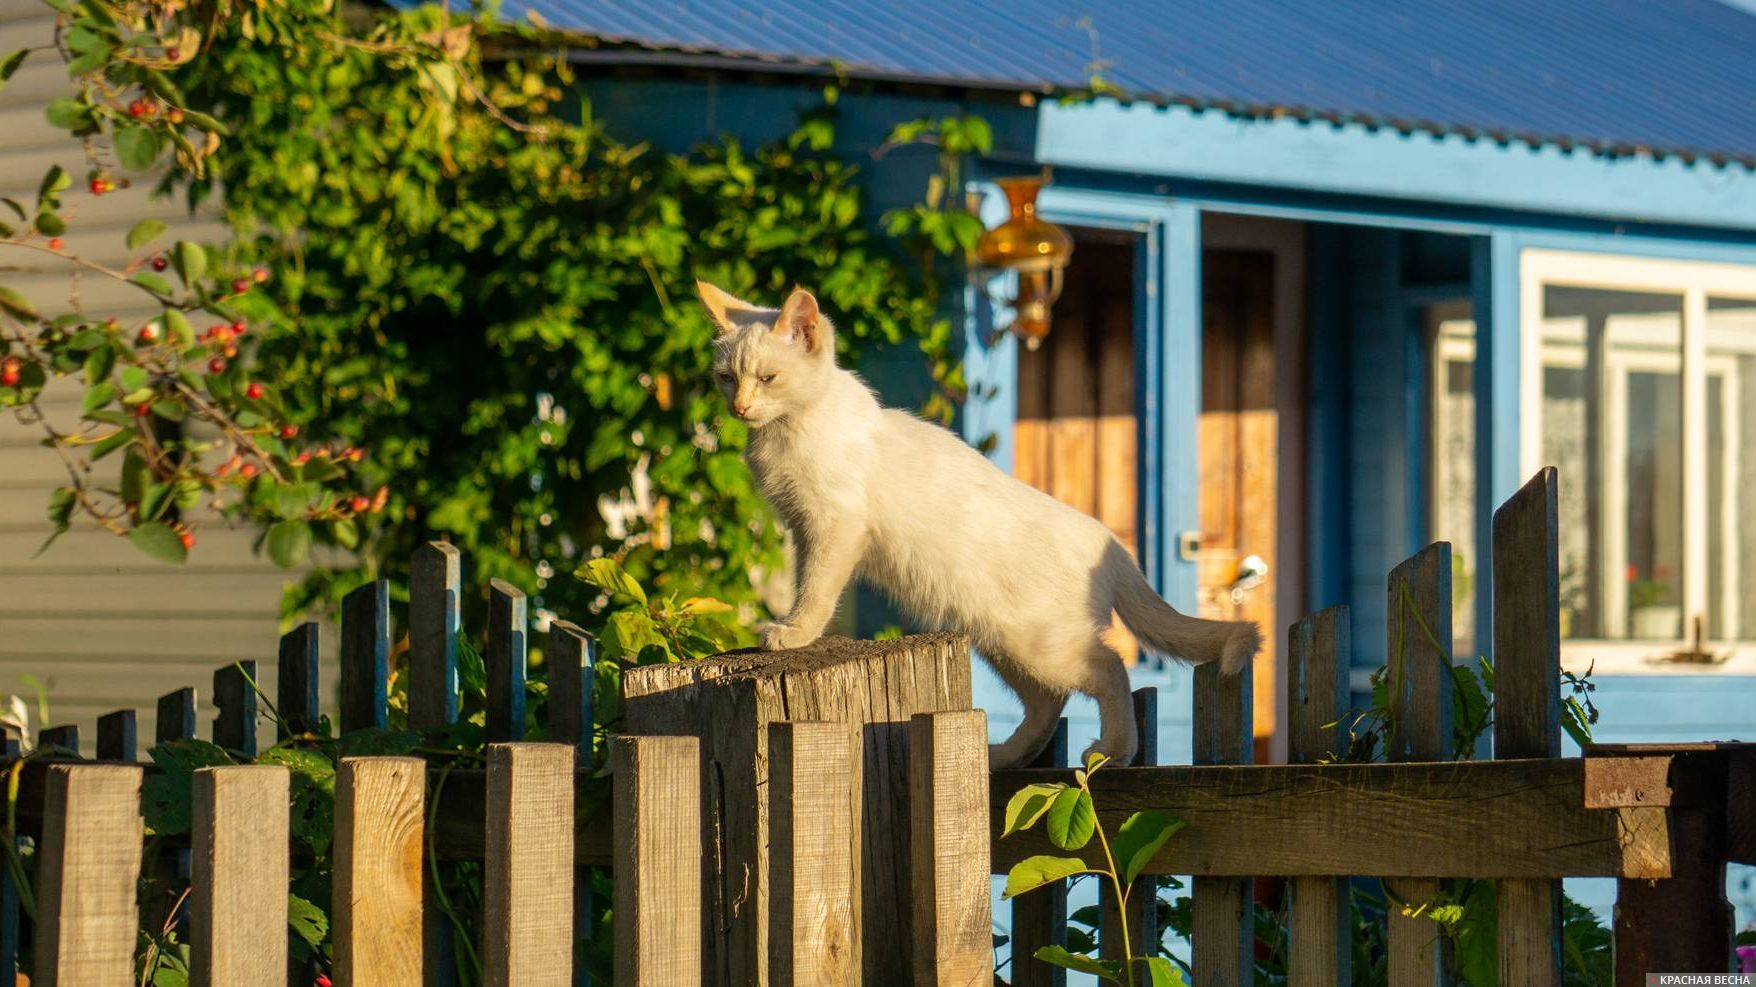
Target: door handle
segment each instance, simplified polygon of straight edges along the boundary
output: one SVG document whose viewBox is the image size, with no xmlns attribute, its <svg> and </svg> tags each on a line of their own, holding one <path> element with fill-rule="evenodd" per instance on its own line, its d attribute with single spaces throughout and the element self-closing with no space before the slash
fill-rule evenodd
<svg viewBox="0 0 1756 987">
<path fill-rule="evenodd" d="M 1247 592 L 1259 585 L 1265 580 L 1269 572 L 1269 565 L 1260 555 L 1251 554 L 1240 560 L 1236 574 L 1228 587 L 1230 600 L 1235 605 L 1241 604 Z"/>
</svg>

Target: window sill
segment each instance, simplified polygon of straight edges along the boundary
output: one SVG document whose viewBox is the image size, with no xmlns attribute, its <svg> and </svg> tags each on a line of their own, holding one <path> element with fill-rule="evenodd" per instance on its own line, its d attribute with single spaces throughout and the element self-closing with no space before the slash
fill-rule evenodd
<svg viewBox="0 0 1756 987">
<path fill-rule="evenodd" d="M 1582 675 L 1589 669 L 1596 676 L 1668 676 L 1691 675 L 1714 676 L 1756 676 L 1756 642 L 1708 642 L 1704 649 L 1717 655 L 1729 655 L 1724 661 L 1714 664 L 1695 664 L 1657 660 L 1685 648 L 1684 642 L 1634 641 L 1563 641 L 1561 647 L 1561 663 L 1564 670 Z"/>
</svg>

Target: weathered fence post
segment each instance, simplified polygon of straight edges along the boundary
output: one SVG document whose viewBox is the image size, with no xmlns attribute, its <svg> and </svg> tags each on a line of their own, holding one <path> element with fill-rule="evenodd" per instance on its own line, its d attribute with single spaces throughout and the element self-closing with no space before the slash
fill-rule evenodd
<svg viewBox="0 0 1756 987">
<path fill-rule="evenodd" d="M 1154 955 L 1158 943 L 1157 914 L 1157 877 L 1148 876 L 1137 879 L 1130 887 L 1127 908 L 1127 926 L 1132 953 L 1136 958 Z M 1133 710 L 1139 743 L 1136 755 L 1130 766 L 1153 766 L 1159 761 L 1157 688 L 1147 687 L 1132 692 Z M 1100 912 L 1099 952 L 1102 958 L 1120 960 L 1126 955 L 1122 947 L 1120 912 L 1115 894 L 1107 881 L 1099 884 Z"/>
<path fill-rule="evenodd" d="M 340 703 L 338 732 L 344 734 L 358 729 L 385 728 L 387 724 L 388 660 L 390 641 L 387 581 L 378 580 L 349 592 L 342 603 L 340 663 Z"/>
<path fill-rule="evenodd" d="M 276 704 L 280 719 L 276 732 L 280 739 L 307 733 L 314 733 L 318 728 L 321 712 L 320 685 L 320 644 L 319 625 L 306 621 L 281 637 L 279 646 L 278 683 Z"/>
<path fill-rule="evenodd" d="M 620 987 L 689 987 L 702 982 L 702 863 L 705 848 L 702 829 L 700 743 L 695 737 L 615 737 L 610 751 L 615 790 L 613 801 L 615 983 Z"/>
<path fill-rule="evenodd" d="M 858 750 L 852 728 L 845 723 L 787 722 L 770 725 L 770 780 L 769 784 L 771 848 L 769 861 L 770 943 L 770 984 L 776 987 L 815 985 L 830 987 L 857 982 L 860 965 L 853 904 L 858 891 L 854 834 L 858 787 Z"/>
<path fill-rule="evenodd" d="M 987 819 L 988 793 L 986 714 L 977 710 L 915 714 L 910 723 L 910 796 L 913 912 L 914 984 L 918 987 L 984 987 L 992 981 L 990 849 Z"/>
<path fill-rule="evenodd" d="M 281 766 L 247 765 L 199 769 L 194 775 L 192 812 L 191 969 L 193 987 L 277 987 L 287 982 L 287 919 L 289 867 L 288 771 Z"/>
<path fill-rule="evenodd" d="M 1066 972 L 1064 968 L 1034 959 L 1037 949 L 1047 946 L 1065 946 L 1068 914 L 1067 901 L 1067 881 L 1061 880 L 1011 900 L 1011 987 L 1066 987 Z M 1068 721 L 1062 717 L 1050 742 L 1027 767 L 1038 768 L 1067 767 L 1069 754 Z"/>
<path fill-rule="evenodd" d="M 1453 755 L 1451 641 L 1451 552 L 1449 543 L 1434 543 L 1395 567 L 1388 576 L 1387 664 L 1390 672 L 1389 697 L 1393 728 L 1387 738 L 1387 759 L 1394 762 L 1451 760 Z M 1415 987 L 1448 983 L 1444 940 L 1436 923 L 1424 914 L 1403 915 L 1403 904 L 1415 908 L 1440 896 L 1443 883 L 1436 877 L 1385 879 L 1387 924 L 1387 970 L 1390 987 Z"/>
<path fill-rule="evenodd" d="M 572 883 L 575 846 L 574 815 L 575 752 L 570 747 L 555 744 L 517 743 L 488 746 L 486 814 L 486 849 L 483 873 L 483 966 L 485 987 L 568 987 L 573 981 L 572 932 Z"/>
<path fill-rule="evenodd" d="M 1254 982 L 1254 911 L 1251 879 L 1244 877 L 1194 877 L 1192 881 L 1192 918 L 1191 951 L 1195 987 L 1247 987 Z M 1249 764 L 1253 758 L 1252 703 L 1252 677 L 1249 670 L 1230 676 L 1222 675 L 1216 663 L 1198 666 L 1194 674 L 1193 760 L 1196 765 Z"/>
<path fill-rule="evenodd" d="M 216 745 L 252 756 L 257 753 L 256 727 L 257 695 L 251 684 L 258 679 L 255 660 L 243 660 L 215 669 L 212 681 L 216 715 L 212 723 L 210 737 Z"/>
<path fill-rule="evenodd" d="M 486 673 L 486 737 L 492 742 L 514 741 L 524 737 L 525 688 L 527 669 L 527 599 L 524 593 L 505 581 L 496 579 L 490 583 L 489 617 L 487 651 L 484 657 Z"/>
<path fill-rule="evenodd" d="M 124 709 L 101 715 L 97 722 L 96 756 L 98 760 L 131 763 L 138 759 L 138 746 L 136 710 Z"/>
<path fill-rule="evenodd" d="M 38 746 L 42 748 L 60 748 L 77 756 L 80 749 L 80 737 L 78 725 L 69 724 L 43 728 L 39 731 L 37 739 Z"/>
<path fill-rule="evenodd" d="M 74 987 L 132 983 L 138 924 L 136 893 L 144 832 L 139 806 L 143 769 L 135 765 L 54 765 L 48 771 L 37 881 L 37 914 L 34 986 L 39 987 Z"/>
<path fill-rule="evenodd" d="M 1288 751 L 1290 764 L 1310 764 L 1347 747 L 1348 674 L 1351 662 L 1350 614 L 1345 605 L 1314 613 L 1291 626 L 1288 635 Z M 1289 987 L 1327 987 L 1351 983 L 1351 898 L 1347 878 L 1295 877 L 1290 882 L 1289 951 L 1287 969 Z"/>
<path fill-rule="evenodd" d="M 336 774 L 333 891 L 333 942 L 338 981 L 345 987 L 423 987 L 423 852 L 426 761 L 413 757 L 344 758 Z"/>
<path fill-rule="evenodd" d="M 856 828 L 861 893 L 855 907 L 860 942 L 886 945 L 862 951 L 863 983 L 905 983 L 912 974 L 908 718 L 915 713 L 970 709 L 970 659 L 966 640 L 956 635 L 923 635 L 878 643 L 829 637 L 797 651 L 735 653 L 702 660 L 628 668 L 622 677 L 626 728 L 633 735 L 692 735 L 701 738 L 703 829 L 711 842 L 698 859 L 706 889 L 706 977 L 711 984 L 735 987 L 764 982 L 768 974 L 768 724 L 792 719 L 849 723 L 860 736 L 860 825 Z"/>
<path fill-rule="evenodd" d="M 1558 506 L 1555 468 L 1545 468 L 1493 513 L 1493 570 L 1494 752 L 1496 759 L 1560 757 Z M 1497 889 L 1499 978 L 1502 984 L 1559 987 L 1562 980 L 1562 893 L 1561 880 L 1502 880 Z"/>
<path fill-rule="evenodd" d="M 408 696 L 410 725 L 418 730 L 440 729 L 457 719 L 457 636 L 460 625 L 461 557 L 456 547 L 444 542 L 427 542 L 414 552 L 411 560 L 409 614 L 410 679 Z"/>
</svg>

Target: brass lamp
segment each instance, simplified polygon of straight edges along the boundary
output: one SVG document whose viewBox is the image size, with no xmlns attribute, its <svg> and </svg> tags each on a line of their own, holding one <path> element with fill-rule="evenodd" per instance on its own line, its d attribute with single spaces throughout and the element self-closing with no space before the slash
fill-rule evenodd
<svg viewBox="0 0 1756 987">
<path fill-rule="evenodd" d="M 1037 216 L 1036 201 L 1043 184 L 1041 176 L 998 178 L 997 183 L 1008 200 L 1010 215 L 1004 223 L 983 233 L 976 247 L 977 260 L 987 268 L 1016 271 L 1019 279 L 1012 330 L 1023 339 L 1028 349 L 1036 350 L 1050 329 L 1051 306 L 1061 293 L 1063 273 L 1072 256 L 1073 242 L 1066 230 Z"/>
</svg>

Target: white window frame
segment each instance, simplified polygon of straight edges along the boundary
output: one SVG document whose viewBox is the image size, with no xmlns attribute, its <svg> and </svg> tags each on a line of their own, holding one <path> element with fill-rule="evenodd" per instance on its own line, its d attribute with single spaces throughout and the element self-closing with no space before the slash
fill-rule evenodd
<svg viewBox="0 0 1756 987">
<path fill-rule="evenodd" d="M 1708 297 L 1756 298 L 1756 266 L 1529 248 L 1520 253 L 1520 472 L 1527 476 L 1542 467 L 1542 374 L 1546 364 L 1570 365 L 1567 342 L 1553 338 L 1543 318 L 1544 288 L 1550 285 L 1616 291 L 1660 293 L 1682 297 L 1681 348 L 1683 537 L 1682 638 L 1675 642 L 1569 639 L 1563 642 L 1563 664 L 1572 669 L 1594 664 L 1600 673 L 1708 673 L 1749 674 L 1756 670 L 1756 642 L 1709 641 L 1710 649 L 1733 655 L 1721 666 L 1654 664 L 1651 659 L 1677 649 L 1690 634 L 1694 615 L 1708 613 L 1708 536 L 1707 379 L 1720 376 L 1722 404 L 1736 400 L 1736 380 L 1727 359 L 1708 357 Z M 1624 390 L 1630 370 L 1677 368 L 1677 359 L 1647 361 L 1634 354 L 1612 361 L 1610 386 Z M 1735 508 L 1735 471 L 1728 468 L 1722 478 L 1722 533 L 1735 539 L 1739 520 Z M 1622 525 L 1606 523 L 1606 565 L 1626 556 L 1615 551 Z M 1743 450 L 1736 421 L 1724 417 L 1726 448 Z M 1720 609 L 1735 599 L 1736 581 L 1722 572 Z M 1756 634 L 1736 627 L 1736 608 L 1726 609 L 1726 637 Z M 1613 620 L 1627 602 L 1611 592 L 1606 600 L 1606 620 Z M 1756 339 L 1732 338 L 1756 351 Z M 1730 567 L 1735 553 L 1724 552 L 1721 560 Z M 1613 416 L 1611 429 L 1626 425 Z M 1613 486 L 1607 493 L 1614 497 L 1620 489 Z M 1605 504 L 1606 517 L 1617 513 Z"/>
</svg>

